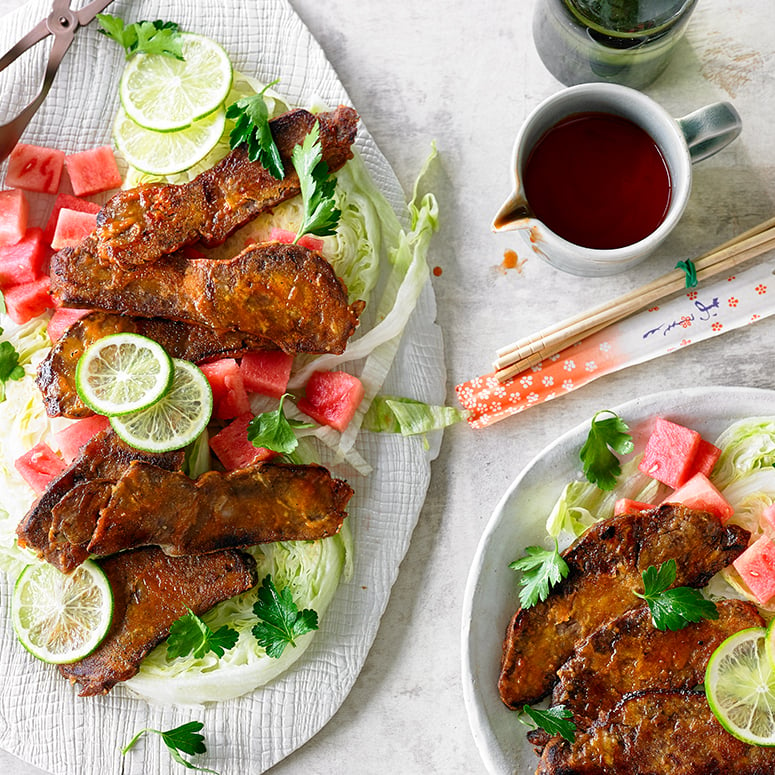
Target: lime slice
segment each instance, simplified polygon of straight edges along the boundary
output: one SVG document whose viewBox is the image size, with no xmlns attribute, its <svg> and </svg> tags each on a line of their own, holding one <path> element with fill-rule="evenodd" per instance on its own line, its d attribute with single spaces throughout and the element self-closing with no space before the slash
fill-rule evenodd
<svg viewBox="0 0 775 775">
<path fill-rule="evenodd" d="M 116 146 L 129 165 L 143 172 L 155 175 L 169 175 L 181 172 L 195 165 L 210 153 L 222 136 L 226 122 L 225 109 L 221 107 L 183 129 L 167 132 L 159 132 L 142 127 L 131 119 L 123 109 L 119 107 L 113 129 Z"/>
<path fill-rule="evenodd" d="M 705 689 L 709 704 L 714 714 L 725 729 L 739 739 L 749 744 L 764 746 L 775 746 L 775 672 L 765 652 L 766 628 L 748 628 L 728 637 L 713 653 L 706 668 Z"/>
<path fill-rule="evenodd" d="M 16 581 L 12 599 L 12 619 L 15 632 L 23 646 L 36 657 L 47 662 L 59 664 L 74 662 L 92 653 L 105 637 L 112 622 L 113 598 L 108 580 L 101 568 L 91 560 L 87 560 L 70 575 L 64 574 L 48 563 L 44 562 L 26 566 Z"/>
<path fill-rule="evenodd" d="M 173 358 L 174 374 L 171 388 L 159 401 L 147 408 L 131 414 L 111 417 L 110 422 L 117 435 L 128 444 L 140 450 L 151 452 L 165 452 L 183 448 L 195 440 L 206 427 L 211 416 L 213 403 L 212 393 L 208 380 L 200 369 L 190 362 Z"/>
<path fill-rule="evenodd" d="M 122 75 L 119 90 L 121 102 L 128 116 L 142 127 L 158 131 L 167 131 L 181 129 L 204 117 L 222 105 L 231 87 L 232 69 L 228 56 L 221 46 L 208 38 L 191 33 L 181 33 L 183 60 L 159 54 L 137 54 L 129 60 Z"/>
<path fill-rule="evenodd" d="M 118 333 L 103 337 L 88 347 L 79 360 L 76 369 L 76 390 L 82 401 L 96 413 L 111 416 L 131 413 L 149 406 L 158 401 L 170 388 L 173 376 L 172 360 L 161 345 L 149 338 L 133 333 Z"/>
</svg>

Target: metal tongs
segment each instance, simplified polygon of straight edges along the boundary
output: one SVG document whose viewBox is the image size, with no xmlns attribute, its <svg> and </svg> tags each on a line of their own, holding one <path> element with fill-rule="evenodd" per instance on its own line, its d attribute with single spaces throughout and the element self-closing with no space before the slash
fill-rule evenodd
<svg viewBox="0 0 775 775">
<path fill-rule="evenodd" d="M 42 20 L 4 55 L 0 59 L 0 72 L 30 48 L 51 34 L 54 38 L 40 92 L 14 119 L 0 126 L 0 163 L 8 156 L 16 145 L 30 120 L 47 95 L 59 66 L 73 39 L 77 29 L 90 23 L 112 0 L 94 0 L 78 10 L 71 10 L 69 0 L 53 0 L 52 11 L 48 17 Z"/>
</svg>

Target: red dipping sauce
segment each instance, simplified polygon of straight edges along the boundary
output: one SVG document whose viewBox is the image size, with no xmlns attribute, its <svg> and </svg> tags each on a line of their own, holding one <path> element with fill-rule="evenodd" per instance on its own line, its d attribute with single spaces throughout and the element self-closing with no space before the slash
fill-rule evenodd
<svg viewBox="0 0 775 775">
<path fill-rule="evenodd" d="M 535 216 L 554 232 L 571 243 L 594 249 L 615 249 L 635 243 L 652 233 L 664 220 L 671 200 L 672 184 L 667 164 L 660 150 L 648 133 L 629 120 L 613 114 L 588 112 L 572 115 L 558 122 L 541 137 L 529 155 L 523 171 L 525 195 Z"/>
</svg>

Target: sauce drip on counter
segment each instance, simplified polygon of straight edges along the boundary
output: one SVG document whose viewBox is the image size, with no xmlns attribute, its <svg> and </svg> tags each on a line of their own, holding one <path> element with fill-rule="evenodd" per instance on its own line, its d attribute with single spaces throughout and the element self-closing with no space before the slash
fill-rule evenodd
<svg viewBox="0 0 775 775">
<path fill-rule="evenodd" d="M 667 164 L 660 150 L 648 133 L 629 120 L 616 115 L 597 112 L 573 114 L 555 124 L 539 140 L 528 157 L 524 171 L 524 190 L 533 213 L 551 230 L 572 243 L 593 249 L 614 249 L 635 243 L 653 232 L 665 218 L 671 199 L 672 185 Z"/>
</svg>

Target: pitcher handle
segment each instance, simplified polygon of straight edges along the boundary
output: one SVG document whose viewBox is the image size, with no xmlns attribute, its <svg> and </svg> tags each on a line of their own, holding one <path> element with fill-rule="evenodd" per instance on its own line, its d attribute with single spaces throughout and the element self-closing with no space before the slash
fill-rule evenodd
<svg viewBox="0 0 775 775">
<path fill-rule="evenodd" d="M 729 102 L 719 102 L 701 108 L 683 117 L 676 120 L 685 138 L 690 154 L 693 163 L 709 157 L 721 150 L 736 138 L 742 130 L 742 120 L 736 109 Z"/>
</svg>

